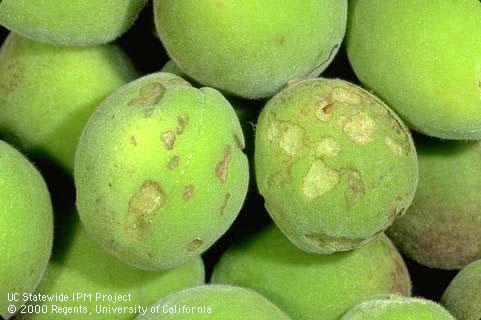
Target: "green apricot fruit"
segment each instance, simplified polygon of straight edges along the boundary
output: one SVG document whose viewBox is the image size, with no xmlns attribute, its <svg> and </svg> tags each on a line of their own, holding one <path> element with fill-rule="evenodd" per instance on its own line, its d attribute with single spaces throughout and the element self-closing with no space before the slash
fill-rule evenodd
<svg viewBox="0 0 481 320">
<path fill-rule="evenodd" d="M 289 317 L 285 315 L 282 311 L 261 295 L 251 290 L 238 287 L 218 285 L 207 285 L 188 289 L 172 294 L 149 308 L 150 312 L 143 316 L 139 316 L 137 320 L 195 320 L 201 318 L 207 318 L 213 320 L 242 319 L 245 320 L 289 320 Z"/>
<path fill-rule="evenodd" d="M 0 265 L 0 317 L 9 318 L 11 310 L 7 306 L 21 307 L 23 294 L 31 292 L 38 284 L 46 268 L 51 252 L 53 233 L 53 214 L 49 191 L 41 175 L 31 163 L 21 154 L 7 143 L 0 141 L 0 252 L 2 261 Z M 10 301 L 8 294 L 18 294 L 18 301 Z"/>
<path fill-rule="evenodd" d="M 345 33 L 347 13 L 347 0 L 305 0 L 301 1 L 255 0 L 218 1 L 202 0 L 154 0 L 155 22 L 159 36 L 171 58 L 186 74 L 204 85 L 215 87 L 226 93 L 248 98 L 259 98 L 273 96 L 291 80 L 318 76 L 329 64 L 337 53 Z"/>
<path fill-rule="evenodd" d="M 91 114 L 101 101 L 119 87 L 135 78 L 137 74 L 128 59 L 119 48 L 108 45 L 88 47 L 64 47 L 34 42 L 11 32 L 0 51 L 0 131 L 4 134 L 6 139 L 33 156 L 46 156 L 68 171 L 72 173 L 76 147 L 83 128 Z"/>
<path fill-rule="evenodd" d="M 161 272 L 151 272 L 133 268 L 110 255 L 93 240 L 87 234 L 84 228 L 74 220 L 58 227 L 55 242 L 53 255 L 44 276 L 37 289 L 36 294 L 52 296 L 56 294 L 64 294 L 68 296 L 68 301 L 46 301 L 41 304 L 47 306 L 48 313 L 29 313 L 19 315 L 19 320 L 50 320 L 65 319 L 65 314 L 54 312 L 55 305 L 65 309 L 72 308 L 81 305 L 92 313 L 75 313 L 75 320 L 90 319 L 100 320 L 123 319 L 133 319 L 140 309 L 135 306 L 147 307 L 158 300 L 179 290 L 203 284 L 204 280 L 204 266 L 200 257 L 195 257 L 184 265 L 177 268 Z M 104 311 L 109 305 L 114 308 L 126 311 L 114 314 Z M 117 296 L 128 297 L 122 301 L 110 302 L 107 298 Z"/>
<path fill-rule="evenodd" d="M 460 269 L 471 262 L 481 258 L 481 199 L 479 195 L 481 188 L 481 142 L 451 142 L 420 138 L 416 142 L 419 158 L 419 185 L 413 202 L 404 216 L 396 220 L 388 233 L 400 250 L 407 255 L 421 264 L 434 268 L 445 269 Z"/>
<path fill-rule="evenodd" d="M 340 319 L 342 320 L 456 320 L 443 307 L 431 301 L 425 299 L 400 297 L 391 296 L 385 298 L 366 301 L 358 305 L 353 308 Z"/>
<path fill-rule="evenodd" d="M 363 84 L 372 90 L 385 101 L 414 129 L 425 134 L 446 139 L 481 139 L 481 2 L 476 0 L 453 1 L 427 0 L 384 1 L 378 0 L 350 0 L 349 23 L 347 37 L 347 53 L 355 72 Z"/>
<path fill-rule="evenodd" d="M 371 243 L 356 250 L 328 255 L 314 255 L 306 253 L 291 244 L 276 227 L 272 226 L 229 249 L 214 270 L 212 283 L 228 284 L 251 288 L 262 294 L 283 310 L 291 317 L 298 320 L 337 320 L 352 307 L 373 295 L 382 294 L 393 294 L 410 295 L 411 287 L 409 275 L 402 258 L 387 237 L 383 235 Z"/>
<path fill-rule="evenodd" d="M 76 155 L 75 178 L 79 214 L 89 233 L 109 251 L 127 264 L 148 270 L 157 270 L 175 267 L 204 252 L 229 228 L 239 212 L 246 195 L 249 177 L 247 158 L 242 151 L 244 144 L 244 138 L 240 124 L 233 109 L 221 94 L 210 88 L 195 89 L 184 80 L 174 75 L 166 73 L 157 73 L 139 79 L 121 88 L 103 102 L 89 120 L 80 139 Z"/>
<path fill-rule="evenodd" d="M 296 246 L 307 252 L 328 254 L 360 247 L 373 240 L 392 224 L 395 217 L 402 215 L 413 199 L 417 183 L 417 161 L 415 149 L 409 131 L 394 113 L 380 100 L 357 86 L 341 80 L 316 79 L 301 81 L 289 87 L 271 99 L 262 111 L 257 124 L 255 148 L 255 164 L 257 184 L 270 214 L 279 227 Z"/>
<path fill-rule="evenodd" d="M 88 0 L 76 1 L 54 0 L 2 0 L 0 4 L 0 24 L 17 33 L 34 40 L 56 44 L 75 46 L 80 46 L 106 43 L 114 40 L 129 29 L 146 3 L 146 0 Z"/>
<path fill-rule="evenodd" d="M 449 285 L 442 297 L 441 302 L 458 320 L 477 320 L 481 319 L 481 260 L 477 260 L 462 269 Z"/>
</svg>

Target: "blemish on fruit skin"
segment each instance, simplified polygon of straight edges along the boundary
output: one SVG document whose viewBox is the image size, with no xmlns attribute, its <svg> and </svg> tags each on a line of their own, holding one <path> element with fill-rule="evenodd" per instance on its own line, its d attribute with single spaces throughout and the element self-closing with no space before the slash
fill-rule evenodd
<svg viewBox="0 0 481 320">
<path fill-rule="evenodd" d="M 125 222 L 125 227 L 128 232 L 133 234 L 135 238 L 140 239 L 144 237 L 152 218 L 159 209 L 163 207 L 167 199 L 167 196 L 158 182 L 150 180 L 145 180 L 135 195 L 130 198 L 128 206 L 128 213 Z"/>
<path fill-rule="evenodd" d="M 203 241 L 198 238 L 194 240 L 187 245 L 187 249 L 189 252 L 193 252 L 197 250 L 202 246 L 203 242 Z"/>
<path fill-rule="evenodd" d="M 329 100 L 324 98 L 319 101 L 314 111 L 315 113 L 315 117 L 319 120 L 325 122 L 330 120 L 333 116 L 333 110 L 334 104 Z"/>
<path fill-rule="evenodd" d="M 226 208 L 231 197 L 231 195 L 230 193 L 226 193 L 224 197 L 224 200 L 219 210 L 220 215 L 223 216 L 224 214 L 224 212 Z"/>
<path fill-rule="evenodd" d="M 178 165 L 180 158 L 177 156 L 175 156 L 171 158 L 168 164 L 168 168 L 172 170 L 173 169 L 175 169 Z"/>
<path fill-rule="evenodd" d="M 245 149 L 245 145 L 242 141 L 237 134 L 235 134 L 233 135 L 235 143 L 239 150 L 243 150 Z"/>
<path fill-rule="evenodd" d="M 363 99 L 360 95 L 347 88 L 343 87 L 335 87 L 337 88 L 333 88 L 331 92 L 331 96 L 332 100 L 342 103 L 353 105 L 357 105 L 362 103 Z"/>
<path fill-rule="evenodd" d="M 127 105 L 137 105 L 141 106 L 148 107 L 154 106 L 158 104 L 162 98 L 166 90 L 166 89 L 161 83 L 157 82 L 153 82 L 145 85 L 140 88 L 138 97 L 131 100 Z"/>
<path fill-rule="evenodd" d="M 329 157 L 333 157 L 338 155 L 341 150 L 341 149 L 338 143 L 332 138 L 326 138 L 317 143 L 317 144 L 315 148 L 316 156 L 321 157 L 325 156 Z"/>
<path fill-rule="evenodd" d="M 390 150 L 396 155 L 399 156 L 403 154 L 403 149 L 402 145 L 398 143 L 388 136 L 386 136 L 385 139 L 385 143 Z"/>
<path fill-rule="evenodd" d="M 307 173 L 303 179 L 303 193 L 306 198 L 311 201 L 317 199 L 326 193 L 332 190 L 339 182 L 339 173 L 331 168 L 329 168 L 322 160 L 318 159 L 313 161 Z"/>
<path fill-rule="evenodd" d="M 215 173 L 218 179 L 223 183 L 225 183 L 227 178 L 229 166 L 231 159 L 231 148 L 230 146 L 226 146 L 224 150 L 224 153 L 223 160 L 218 163 L 215 170 Z"/>
<path fill-rule="evenodd" d="M 137 146 L 137 141 L 135 136 L 131 136 L 131 137 L 130 141 L 132 145 Z"/>
<path fill-rule="evenodd" d="M 194 191 L 194 186 L 192 185 L 188 185 L 190 186 L 186 186 L 183 193 L 183 197 L 184 201 L 188 201 L 190 200 L 192 196 Z"/>
<path fill-rule="evenodd" d="M 342 251 L 349 250 L 360 246 L 366 239 L 353 239 L 345 237 L 339 236 L 332 236 L 322 233 L 316 232 L 314 233 L 305 234 L 304 237 L 307 241 L 313 244 L 318 247 L 322 248 L 327 249 L 331 252 Z"/>
<path fill-rule="evenodd" d="M 348 207 L 350 207 L 357 203 L 364 197 L 365 193 L 365 187 L 360 173 L 356 170 L 350 169 L 346 169 L 342 174 L 347 176 L 347 188 L 344 194 L 346 202 Z"/>
<path fill-rule="evenodd" d="M 186 113 L 179 115 L 177 119 L 177 124 L 176 133 L 179 135 L 181 135 L 189 123 L 189 118 L 188 114 L 184 114 Z"/>
<path fill-rule="evenodd" d="M 276 144 L 280 147 L 283 152 L 290 156 L 299 156 L 304 143 L 305 130 L 301 127 L 294 123 L 287 121 L 282 121 L 273 119 L 269 124 L 267 134 L 267 139 L 271 142 Z"/>
<path fill-rule="evenodd" d="M 373 140 L 373 135 L 376 129 L 376 123 L 366 112 L 361 112 L 353 116 L 343 124 L 343 129 L 344 133 L 352 140 L 357 143 L 363 145 L 367 144 Z"/>
<path fill-rule="evenodd" d="M 292 165 L 289 165 L 288 167 L 281 169 L 281 171 L 276 172 L 268 177 L 266 183 L 268 187 L 282 188 L 283 187 L 291 181 L 292 179 L 291 171 Z"/>
<path fill-rule="evenodd" d="M 168 150 L 172 150 L 175 142 L 176 137 L 174 132 L 170 130 L 169 131 L 165 131 L 165 132 L 161 134 L 161 138 L 164 143 L 166 149 Z"/>
</svg>

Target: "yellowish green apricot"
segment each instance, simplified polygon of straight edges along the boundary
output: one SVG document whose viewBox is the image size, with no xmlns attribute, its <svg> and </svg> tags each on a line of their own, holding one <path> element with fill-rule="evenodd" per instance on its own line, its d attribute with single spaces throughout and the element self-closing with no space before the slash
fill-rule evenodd
<svg viewBox="0 0 481 320">
<path fill-rule="evenodd" d="M 342 320 L 455 320 L 452 315 L 442 307 L 434 302 L 425 299 L 400 297 L 391 296 L 390 297 L 368 300 L 358 305 L 353 308 L 340 319 Z"/>
<path fill-rule="evenodd" d="M 481 198 L 479 192 L 481 188 L 481 142 L 472 142 L 440 141 L 432 139 L 424 139 L 420 137 L 416 142 L 419 159 L 419 185 L 413 202 L 404 216 L 396 220 L 388 233 L 401 251 L 421 264 L 434 268 L 445 269 L 460 269 L 471 262 L 481 258 Z"/>
<path fill-rule="evenodd" d="M 364 85 L 371 89 L 384 100 L 414 129 L 425 134 L 446 139 L 481 139 L 481 2 L 477 0 L 449 1 L 435 0 L 416 0 L 394 1 L 370 0 L 350 0 L 349 23 L 347 38 L 347 48 L 349 59 L 358 77 Z"/>
<path fill-rule="evenodd" d="M 285 314 L 268 300 L 254 291 L 247 289 L 238 287 L 218 285 L 209 285 L 188 289 L 172 294 L 149 308 L 149 313 L 143 316 L 139 316 L 137 320 L 195 320 L 199 319 L 224 320 L 231 319 L 254 320 L 290 320 Z"/>
<path fill-rule="evenodd" d="M 54 0 L 2 0 L 0 4 L 0 24 L 17 33 L 34 40 L 63 45 L 80 46 L 107 43 L 117 38 L 131 26 L 146 3 L 146 0 L 88 0 L 76 1 Z"/>
<path fill-rule="evenodd" d="M 289 242 L 275 226 L 271 226 L 261 232 L 235 245 L 225 253 L 214 270 L 213 283 L 236 285 L 253 289 L 262 294 L 287 313 L 294 320 L 337 320 L 353 306 L 376 294 L 397 294 L 409 296 L 411 292 L 410 278 L 402 258 L 387 237 L 383 235 L 371 243 L 361 248 L 348 252 L 337 253 L 330 255 L 312 255 L 300 250 Z"/>
<path fill-rule="evenodd" d="M 36 304 L 46 305 L 48 312 L 31 312 L 19 315 L 18 320 L 50 320 L 65 319 L 65 314 L 55 312 L 55 306 L 59 306 L 65 310 L 81 305 L 92 313 L 75 313 L 75 320 L 89 319 L 100 320 L 123 319 L 132 319 L 138 314 L 143 312 L 138 307 L 146 308 L 159 299 L 179 290 L 204 284 L 204 266 L 200 257 L 195 257 L 184 265 L 177 268 L 161 272 L 149 272 L 131 267 L 110 255 L 93 240 L 87 234 L 84 228 L 76 221 L 70 221 L 66 224 L 58 225 L 53 255 L 46 272 L 35 293 L 36 294 L 52 296 L 56 294 L 64 294 L 68 296 L 68 301 L 47 301 Z M 98 307 L 109 307 L 120 308 L 125 312 L 113 314 Z M 122 301 L 107 300 L 118 296 L 125 297 Z M 36 306 L 34 301 L 30 306 Z"/>
<path fill-rule="evenodd" d="M 139 79 L 121 88 L 103 102 L 90 119 L 80 139 L 75 161 L 75 181 L 77 193 L 77 205 L 81 219 L 87 230 L 103 247 L 128 264 L 147 270 L 157 270 L 175 267 L 204 252 L 229 228 L 240 210 L 246 195 L 249 177 L 247 158 L 242 151 L 244 147 L 244 138 L 240 124 L 232 107 L 218 91 L 209 88 L 195 89 L 184 80 L 170 73 L 157 73 Z"/>
<path fill-rule="evenodd" d="M 203 85 L 215 87 L 226 93 L 248 98 L 270 97 L 279 91 L 291 80 L 318 76 L 330 63 L 340 47 L 346 29 L 347 0 L 305 0 L 301 1 L 255 0 L 216 1 L 206 0 L 154 0 L 155 22 L 159 36 L 173 61 L 188 75 Z"/>
<path fill-rule="evenodd" d="M 481 260 L 477 260 L 462 269 L 449 285 L 442 297 L 441 302 L 458 320 L 477 320 L 481 319 Z"/>
<path fill-rule="evenodd" d="M 270 214 L 279 227 L 296 246 L 307 252 L 326 254 L 358 248 L 375 239 L 392 224 L 394 218 L 403 214 L 413 199 L 417 181 L 417 159 L 411 136 L 408 130 L 395 114 L 381 101 L 363 89 L 342 80 L 315 79 L 296 82 L 270 100 L 262 111 L 257 124 L 255 150 L 255 164 L 257 184 Z"/>
<path fill-rule="evenodd" d="M 7 307 L 12 306 L 18 309 L 22 303 L 21 299 L 14 301 L 8 298 L 8 294 L 17 294 L 17 298 L 34 290 L 38 284 L 46 268 L 51 252 L 53 233 L 53 218 L 52 207 L 49 192 L 43 178 L 33 165 L 20 153 L 12 147 L 0 140 L 0 253 L 1 257 L 0 270 L 0 317 L 9 318 L 13 310 Z"/>
<path fill-rule="evenodd" d="M 126 55 L 117 46 L 103 45 L 88 47 L 63 47 L 32 41 L 11 32 L 0 51 L 0 132 L 10 141 L 33 156 L 46 156 L 72 173 L 76 146 L 83 128 L 91 114 L 102 100 L 120 86 L 135 78 L 137 74 Z"/>
</svg>

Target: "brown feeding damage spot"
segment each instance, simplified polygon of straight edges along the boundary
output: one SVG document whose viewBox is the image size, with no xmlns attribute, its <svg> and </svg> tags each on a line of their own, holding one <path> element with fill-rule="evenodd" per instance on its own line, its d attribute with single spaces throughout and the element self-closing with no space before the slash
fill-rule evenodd
<svg viewBox="0 0 481 320">
<path fill-rule="evenodd" d="M 203 242 L 203 241 L 198 238 L 194 240 L 187 245 L 187 249 L 189 252 L 193 252 L 197 250 L 202 246 Z"/>
<path fill-rule="evenodd" d="M 131 197 L 128 206 L 128 212 L 125 223 L 125 227 L 128 232 L 134 235 L 135 238 L 140 239 L 144 238 L 151 220 L 157 211 L 164 206 L 167 196 L 161 187 L 159 183 L 151 180 L 146 180 L 142 185 L 134 196 Z"/>
<path fill-rule="evenodd" d="M 127 105 L 137 105 L 146 107 L 150 107 L 154 106 L 158 104 L 162 98 L 164 93 L 165 93 L 166 89 L 161 83 L 156 82 L 150 83 L 140 88 L 138 97 L 131 100 Z"/>
<path fill-rule="evenodd" d="M 223 160 L 218 163 L 215 170 L 215 173 L 218 178 L 221 182 L 225 183 L 227 178 L 229 166 L 231 159 L 231 148 L 230 146 L 226 146 L 224 150 L 224 155 Z"/>
<path fill-rule="evenodd" d="M 226 208 L 231 197 L 231 194 L 230 193 L 226 193 L 224 197 L 224 200 L 221 206 L 219 211 L 221 216 L 224 215 L 224 212 Z"/>
<path fill-rule="evenodd" d="M 349 119 L 344 125 L 343 129 L 345 134 L 352 140 L 356 143 L 363 145 L 369 143 L 373 140 L 373 135 L 376 129 L 376 123 L 368 114 L 364 112 L 360 112 Z"/>
<path fill-rule="evenodd" d="M 173 169 L 175 169 L 178 165 L 179 161 L 179 157 L 177 156 L 175 156 L 171 158 L 168 164 L 168 168 L 172 170 Z"/>
<path fill-rule="evenodd" d="M 348 104 L 355 105 L 362 103 L 363 99 L 362 98 L 359 94 L 355 93 L 354 90 L 348 88 L 342 87 L 335 87 L 337 88 L 333 88 L 331 94 L 331 98 L 335 101 L 342 103 Z"/>
<path fill-rule="evenodd" d="M 187 186 L 186 186 L 183 193 L 183 198 L 185 201 L 189 201 L 192 196 L 194 191 L 194 187 L 191 185 Z"/>
<path fill-rule="evenodd" d="M 403 146 L 391 138 L 387 136 L 386 138 L 385 136 L 385 143 L 387 146 L 395 155 L 399 156 L 403 154 Z"/>
<path fill-rule="evenodd" d="M 170 130 L 169 131 L 163 132 L 161 135 L 161 139 L 164 143 L 165 146 L 167 150 L 172 150 L 175 142 L 176 136 L 174 132 Z"/>
<path fill-rule="evenodd" d="M 245 146 L 245 145 L 242 140 L 241 140 L 237 134 L 234 134 L 233 136 L 237 147 L 239 148 L 237 149 L 244 150 Z"/>
<path fill-rule="evenodd" d="M 283 152 L 290 156 L 300 156 L 300 150 L 302 149 L 304 142 L 305 130 L 301 127 L 296 124 L 289 121 L 284 121 L 272 119 L 268 126 L 267 135 L 267 139 L 272 142 L 278 144 Z"/>
<path fill-rule="evenodd" d="M 131 136 L 131 137 L 130 141 L 132 145 L 137 146 L 137 141 L 135 136 Z"/>
<path fill-rule="evenodd" d="M 365 193 L 365 189 L 364 184 L 362 178 L 360 174 L 357 170 L 347 169 L 342 174 L 347 176 L 347 188 L 344 194 L 348 208 L 360 201 L 364 197 Z"/>
<path fill-rule="evenodd" d="M 187 126 L 189 122 L 189 118 L 188 114 L 184 114 L 186 113 L 179 115 L 177 119 L 177 124 L 176 133 L 179 135 L 181 135 Z"/>
<path fill-rule="evenodd" d="M 329 168 L 322 160 L 318 159 L 313 161 L 307 173 L 303 179 L 303 192 L 305 197 L 309 200 L 315 200 L 331 190 L 338 184 L 339 180 L 339 173 L 331 168 Z"/>
<path fill-rule="evenodd" d="M 332 118 L 334 105 L 329 99 L 325 98 L 321 98 L 321 100 L 317 104 L 314 111 L 317 119 L 324 122 L 328 121 Z"/>
<path fill-rule="evenodd" d="M 323 249 L 327 252 L 331 252 L 351 250 L 351 249 L 359 247 L 367 240 L 363 239 L 355 239 L 339 236 L 331 236 L 326 234 L 320 233 L 310 233 L 305 235 L 304 234 L 304 238 L 316 246 Z"/>
</svg>

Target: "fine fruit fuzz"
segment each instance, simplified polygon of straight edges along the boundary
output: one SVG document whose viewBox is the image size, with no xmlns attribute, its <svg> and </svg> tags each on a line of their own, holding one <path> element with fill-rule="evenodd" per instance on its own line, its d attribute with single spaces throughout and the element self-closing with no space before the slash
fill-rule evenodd
<svg viewBox="0 0 481 320">
<path fill-rule="evenodd" d="M 409 131 L 392 111 L 376 97 L 356 86 L 342 80 L 314 79 L 297 82 L 281 92 L 269 101 L 261 113 L 256 130 L 255 164 L 257 185 L 265 200 L 266 207 L 273 219 L 289 239 L 303 251 L 326 254 L 358 248 L 375 239 L 390 226 L 395 218 L 403 214 L 413 199 L 418 177 L 416 152 Z"/>
<path fill-rule="evenodd" d="M 249 178 L 247 159 L 243 152 L 244 138 L 240 124 L 232 107 L 218 91 L 209 88 L 195 89 L 182 79 L 174 75 L 166 73 L 157 73 L 139 79 L 121 88 L 103 102 L 90 119 L 81 137 L 76 155 L 75 178 L 79 215 L 87 230 L 103 247 L 128 264 L 147 270 L 160 270 L 175 267 L 204 252 L 229 228 L 239 212 L 246 195 Z"/>
<path fill-rule="evenodd" d="M 481 2 L 477 0 L 449 1 L 417 0 L 390 1 L 374 0 L 351 0 L 349 4 L 349 24 L 346 39 L 349 60 L 359 80 L 392 107 L 410 127 L 424 134 L 441 138 L 462 140 L 471 139 L 476 140 L 481 139 Z"/>
<path fill-rule="evenodd" d="M 0 140 L 0 252 L 2 259 L 0 266 L 0 316 L 8 319 L 12 310 L 18 309 L 22 303 L 22 298 L 17 301 L 7 300 L 8 294 L 17 294 L 21 295 L 34 291 L 40 280 L 46 268 L 51 252 L 53 233 L 53 214 L 49 191 L 42 177 L 35 167 L 21 154 L 12 147 Z"/>
<path fill-rule="evenodd" d="M 257 0 L 212 1 L 208 0 L 154 0 L 155 21 L 158 33 L 170 57 L 187 75 L 206 86 L 212 86 L 228 94 L 257 99 L 274 95 L 291 80 L 318 76 L 332 61 L 339 48 L 345 33 L 347 13 L 347 0 L 305 0 L 301 1 Z"/>
<path fill-rule="evenodd" d="M 41 304 L 52 310 L 57 306 L 66 309 L 74 310 L 80 304 L 89 310 L 96 310 L 97 305 L 108 306 L 106 302 L 99 301 L 99 297 L 125 296 L 129 298 L 115 302 L 115 308 L 132 308 L 136 306 L 145 307 L 172 293 L 183 289 L 204 284 L 204 266 L 200 257 L 195 257 L 184 265 L 177 268 L 161 272 L 151 272 L 133 268 L 110 255 L 93 240 L 87 234 L 83 226 L 74 217 L 73 212 L 67 212 L 67 221 L 57 225 L 53 255 L 43 278 L 36 291 L 40 295 L 53 296 L 60 293 L 65 294 L 69 297 L 77 297 L 81 293 L 92 294 L 92 297 L 88 296 L 82 297 L 80 301 L 74 298 L 63 301 L 46 301 Z M 75 320 L 131 320 L 134 314 L 129 312 L 113 315 L 107 312 L 80 313 L 75 314 Z M 48 314 L 31 312 L 19 314 L 17 320 L 58 320 L 65 319 L 65 314 L 61 313 L 49 312 Z M 34 302 L 31 306 L 36 307 Z"/>
<path fill-rule="evenodd" d="M 481 260 L 477 260 L 462 269 L 449 285 L 442 297 L 441 302 L 458 320 L 477 320 L 481 319 Z"/>
<path fill-rule="evenodd" d="M 481 142 L 440 141 L 422 137 L 415 140 L 419 161 L 419 185 L 413 203 L 408 209 L 405 215 L 397 219 L 388 231 L 390 237 L 402 252 L 419 263 L 432 268 L 445 269 L 460 269 L 471 262 L 481 258 L 481 198 L 479 192 L 481 188 Z"/>
<path fill-rule="evenodd" d="M 88 0 L 76 1 L 54 0 L 0 0 L 0 24 L 17 33 L 37 41 L 72 46 L 84 46 L 111 42 L 121 35 L 131 26 L 146 3 L 146 0 Z"/>
<path fill-rule="evenodd" d="M 411 292 L 410 278 L 403 260 L 388 238 L 383 235 L 376 240 L 360 249 L 328 255 L 314 255 L 303 252 L 289 242 L 274 225 L 242 242 L 236 244 L 224 254 L 214 270 L 212 283 L 234 285 L 253 289 L 269 299 L 293 319 L 300 320 L 318 320 L 321 314 L 323 320 L 337 320 L 353 306 L 376 294 L 396 294 L 409 296 Z"/>
<path fill-rule="evenodd" d="M 111 45 L 102 45 L 87 47 L 66 47 L 40 43 L 11 32 L 0 50 L 0 131 L 8 141 L 17 146 L 34 158 L 47 158 L 60 166 L 65 170 L 72 174 L 76 147 L 83 128 L 91 114 L 102 100 L 119 87 L 137 77 L 137 73 L 128 58 L 118 47 Z"/>
<path fill-rule="evenodd" d="M 213 320 L 242 319 L 243 320 L 289 320 L 289 317 L 285 315 L 282 311 L 261 295 L 251 290 L 239 287 L 216 285 L 209 285 L 188 289 L 172 294 L 149 308 L 151 311 L 144 316 L 139 316 L 136 320 L 195 320 L 202 318 Z"/>
<path fill-rule="evenodd" d="M 373 298 L 356 306 L 341 318 L 341 320 L 456 320 L 443 307 L 431 301 L 418 298 L 411 298 L 391 296 L 385 297 Z"/>
</svg>

